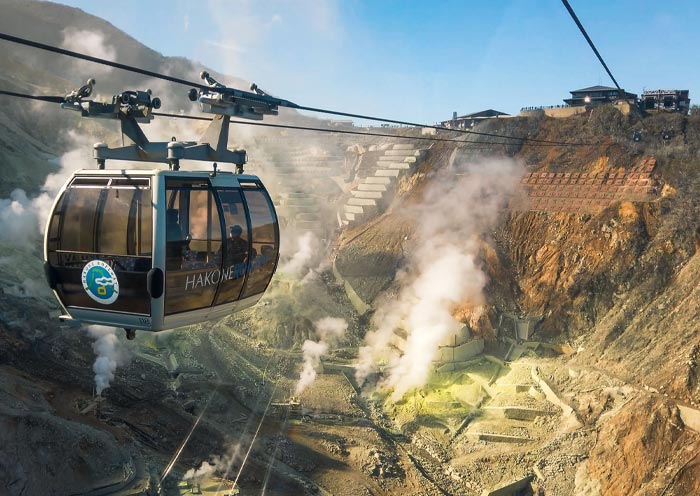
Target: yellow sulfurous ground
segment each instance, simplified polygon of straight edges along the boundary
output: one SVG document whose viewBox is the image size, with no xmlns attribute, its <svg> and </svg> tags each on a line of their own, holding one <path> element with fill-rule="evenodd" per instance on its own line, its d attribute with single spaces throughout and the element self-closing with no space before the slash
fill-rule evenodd
<svg viewBox="0 0 700 496">
<path fill-rule="evenodd" d="M 393 417 L 394 422 L 399 426 L 414 426 L 435 427 L 440 426 L 453 432 L 462 423 L 463 419 L 479 407 L 484 400 L 489 397 L 488 384 L 497 372 L 497 365 L 484 359 L 467 365 L 464 369 L 458 371 L 441 373 L 433 372 L 427 383 L 423 388 L 410 391 L 398 402 L 394 403 L 388 396 L 384 403 L 385 411 Z"/>
</svg>

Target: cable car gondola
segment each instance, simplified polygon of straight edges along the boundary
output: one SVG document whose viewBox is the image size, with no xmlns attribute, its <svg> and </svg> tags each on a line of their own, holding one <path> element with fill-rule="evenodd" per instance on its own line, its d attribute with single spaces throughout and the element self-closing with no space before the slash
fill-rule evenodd
<svg viewBox="0 0 700 496">
<path fill-rule="evenodd" d="M 276 105 L 253 99 L 256 106 L 246 106 L 242 116 L 240 109 L 241 92 L 233 96 L 224 92 L 225 88 L 203 74 L 214 89 L 196 94 L 204 110 L 217 114 L 203 137 L 216 139 L 215 148 L 207 142 L 148 142 L 137 123 L 152 120 L 152 109 L 159 107 L 159 101 L 146 92 L 126 92 L 115 96 L 111 104 L 83 100 L 91 93 L 93 81 L 67 97 L 62 107 L 80 111 L 85 117 L 112 117 L 121 120 L 123 133 L 132 143 L 116 149 L 97 143 L 94 150 L 99 168 L 76 171 L 58 194 L 46 227 L 44 248 L 46 276 L 50 286 L 66 313 L 62 318 L 126 328 L 128 338 L 134 338 L 134 330 L 158 331 L 220 318 L 253 305 L 263 296 L 278 263 L 280 238 L 278 221 L 272 201 L 261 180 L 256 176 L 241 173 L 246 152 L 227 150 L 229 115 L 252 118 L 276 112 Z M 107 159 L 122 159 L 169 163 L 169 170 L 105 170 Z M 230 161 L 236 165 L 236 173 L 219 171 L 215 162 L 212 172 L 180 171 L 181 159 Z"/>
<path fill-rule="evenodd" d="M 279 251 L 279 230 L 273 205 L 265 188 L 256 176 L 219 172 L 212 178 L 207 172 L 82 170 L 76 172 L 58 196 L 47 228 L 45 254 L 51 287 L 68 314 L 75 320 L 134 329 L 157 331 L 219 318 L 255 304 L 265 291 L 275 270 Z"/>
</svg>

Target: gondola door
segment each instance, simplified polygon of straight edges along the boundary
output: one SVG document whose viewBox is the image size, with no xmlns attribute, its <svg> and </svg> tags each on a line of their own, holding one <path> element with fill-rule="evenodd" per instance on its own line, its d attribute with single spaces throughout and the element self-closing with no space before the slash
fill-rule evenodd
<svg viewBox="0 0 700 496">
<path fill-rule="evenodd" d="M 271 198 L 259 180 L 241 180 L 240 184 L 247 211 L 249 216 L 251 228 L 251 254 L 246 283 L 242 293 L 241 299 L 251 298 L 262 295 L 268 286 L 275 272 L 279 256 L 279 248 L 280 238 L 278 221 Z"/>
<path fill-rule="evenodd" d="M 215 306 L 224 305 L 236 302 L 240 299 L 246 277 L 251 254 L 251 236 L 248 217 L 242 195 L 237 181 L 219 181 L 216 190 L 221 206 L 224 228 L 224 242 L 222 275 L 219 289 L 215 301 Z"/>
<path fill-rule="evenodd" d="M 165 215 L 166 224 L 165 263 L 165 317 L 197 311 L 197 316 L 206 314 L 214 301 L 222 273 L 222 228 L 219 210 L 213 189 L 208 178 L 192 178 L 166 176 L 165 181 L 166 206 Z M 183 320 L 179 325 L 188 323 Z"/>
<path fill-rule="evenodd" d="M 216 195 L 220 203 L 224 234 L 222 275 L 210 318 L 218 318 L 254 305 L 260 298 L 269 284 L 276 267 L 279 249 L 279 232 L 276 215 L 271 200 L 261 181 L 256 176 L 230 175 L 218 175 L 212 181 Z"/>
</svg>

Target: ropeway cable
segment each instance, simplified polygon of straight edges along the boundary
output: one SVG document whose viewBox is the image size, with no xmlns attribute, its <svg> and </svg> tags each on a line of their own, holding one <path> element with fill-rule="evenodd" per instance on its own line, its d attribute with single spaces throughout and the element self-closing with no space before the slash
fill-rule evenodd
<svg viewBox="0 0 700 496">
<path fill-rule="evenodd" d="M 210 404 L 213 397 L 217 390 L 219 385 L 217 385 L 210 394 L 208 399 L 204 407 L 190 429 L 187 435 L 176 451 L 160 477 L 161 485 L 177 462 L 179 457 L 188 443 L 191 437 L 205 414 Z"/>
<path fill-rule="evenodd" d="M 260 494 L 260 496 L 265 496 L 267 488 L 273 469 L 274 465 L 281 441 L 279 438 L 275 444 L 275 448 L 270 456 L 270 461 L 264 478 L 263 483 Z M 289 418 L 290 409 L 288 408 L 285 415 L 284 421 L 281 426 L 279 432 L 278 436 L 281 437 L 284 430 L 287 425 Z"/>
<path fill-rule="evenodd" d="M 281 376 L 280 376 L 275 383 L 272 393 L 270 395 L 268 402 L 259 422 L 249 446 L 247 450 L 235 479 L 233 482 L 231 489 L 233 491 L 237 484 L 241 474 L 247 462 L 250 453 L 256 440 L 260 430 L 265 420 L 278 386 Z M 228 477 L 230 466 L 233 462 L 232 460 L 216 490 L 216 496 L 218 496 L 225 479 Z"/>
<path fill-rule="evenodd" d="M 4 33 L 0 33 L 0 39 L 14 43 L 39 49 L 108 66 L 175 83 L 204 90 L 213 90 L 210 86 L 168 75 L 100 58 Z M 469 130 L 453 129 L 442 126 L 429 125 L 374 116 L 344 112 L 295 104 L 287 100 L 275 99 L 278 105 L 289 108 L 327 114 L 417 127 L 421 127 L 438 130 L 515 140 L 523 142 L 533 142 L 564 146 L 587 146 L 591 143 L 570 143 L 559 141 L 513 136 Z M 226 91 L 245 93 L 245 99 L 269 103 L 269 97 L 259 97 L 255 94 L 238 90 L 228 89 Z"/>
<path fill-rule="evenodd" d="M 622 89 L 612 74 L 606 63 L 580 21 L 578 17 L 569 3 L 568 0 L 562 0 L 562 2 L 577 26 L 593 51 L 611 79 L 619 91 L 622 92 Z"/>
<path fill-rule="evenodd" d="M 393 135 L 368 131 L 355 131 L 314 127 L 258 122 L 235 120 L 230 120 L 231 124 L 236 124 L 265 127 L 300 130 L 342 134 L 383 137 L 397 139 L 419 140 L 432 141 L 455 142 L 467 144 L 494 145 L 501 145 L 506 146 L 519 145 L 522 143 L 496 142 L 481 140 L 476 140 L 456 139 L 420 136 L 407 136 Z M 182 114 L 163 113 L 154 111 L 152 115 L 166 117 L 205 121 L 211 121 L 211 118 Z M 532 146 L 559 146 L 540 143 L 527 143 Z"/>
<path fill-rule="evenodd" d="M 357 131 L 304 126 L 235 120 L 229 120 L 233 124 L 307 131 L 340 134 L 380 137 L 395 139 L 416 140 L 436 142 L 454 142 L 473 145 L 484 145 L 482 146 L 473 146 L 472 149 L 482 149 L 486 150 L 493 146 L 504 146 L 521 145 L 521 143 L 494 142 L 483 140 L 469 140 L 465 138 L 461 139 L 419 136 L 405 136 L 367 131 Z M 61 103 L 64 101 L 63 97 L 55 96 L 46 96 L 32 95 L 9 91 L 4 90 L 0 90 L 1 95 L 47 102 L 52 103 Z M 213 118 L 183 114 L 156 112 L 152 112 L 152 115 L 169 118 L 176 118 L 188 120 L 205 121 L 211 121 Z M 527 143 L 531 146 L 558 146 L 541 143 Z"/>
</svg>

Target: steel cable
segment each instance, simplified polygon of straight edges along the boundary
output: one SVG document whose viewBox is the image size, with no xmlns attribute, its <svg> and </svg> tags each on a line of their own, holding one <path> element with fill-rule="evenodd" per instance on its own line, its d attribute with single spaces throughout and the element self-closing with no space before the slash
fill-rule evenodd
<svg viewBox="0 0 700 496">
<path fill-rule="evenodd" d="M 564 146 L 589 146 L 591 143 L 571 143 L 559 141 L 513 136 L 468 130 L 453 129 L 442 126 L 429 125 L 399 120 L 332 110 L 300 105 L 281 99 L 274 99 L 279 106 L 307 111 L 388 123 L 427 128 L 437 130 L 492 137 L 528 142 L 543 143 Z M 96 57 L 11 35 L 4 33 L 0 33 L 0 39 L 14 43 L 96 63 L 187 86 L 205 90 L 213 90 L 223 91 L 203 84 L 132 66 Z M 245 99 L 263 102 L 269 102 L 268 97 L 259 97 L 255 94 L 232 89 L 225 89 L 224 92 L 237 93 L 245 93 Z"/>
</svg>

